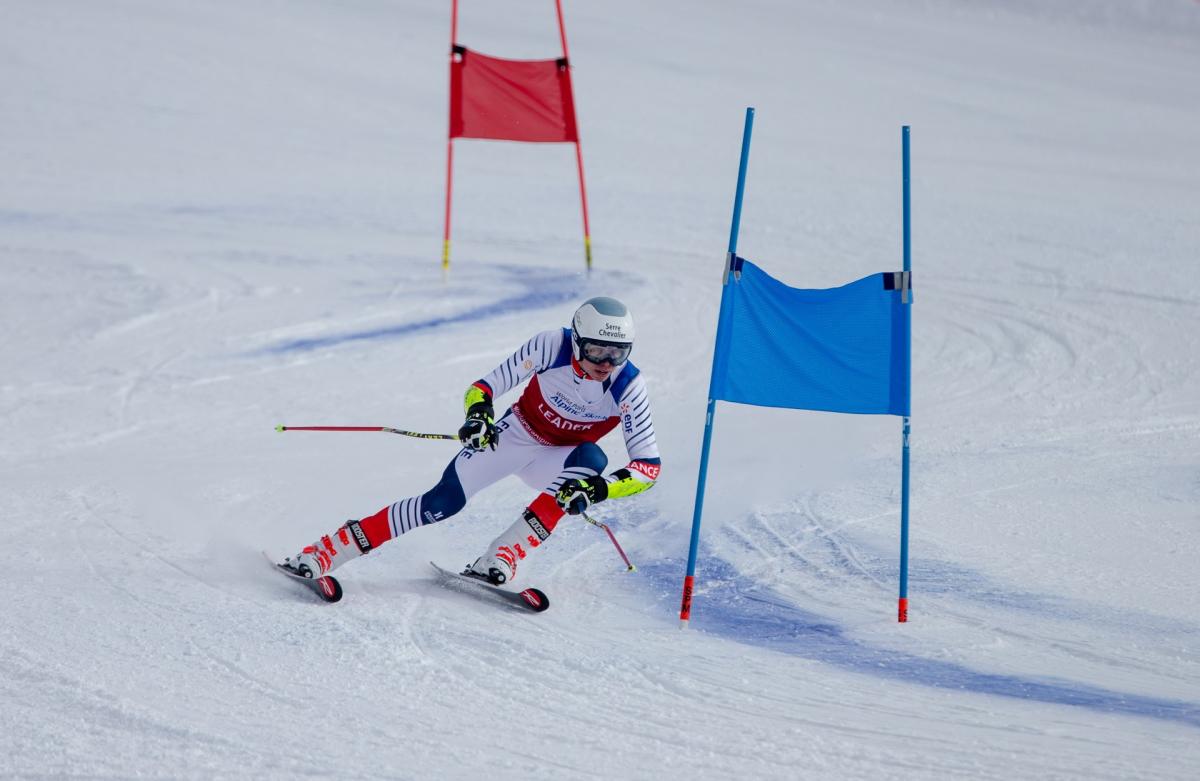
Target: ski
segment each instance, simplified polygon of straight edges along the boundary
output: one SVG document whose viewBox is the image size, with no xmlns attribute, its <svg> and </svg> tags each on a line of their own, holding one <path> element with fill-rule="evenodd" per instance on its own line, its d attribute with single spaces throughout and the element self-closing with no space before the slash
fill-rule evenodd
<svg viewBox="0 0 1200 781">
<path fill-rule="evenodd" d="M 314 592 L 319 598 L 326 602 L 333 603 L 337 602 L 343 597 L 343 592 L 339 582 L 332 576 L 326 576 L 315 579 L 308 578 L 273 560 L 264 550 L 263 555 L 273 569 L 290 579 L 303 585 Z"/>
<path fill-rule="evenodd" d="M 431 565 L 446 585 L 466 593 L 486 595 L 510 605 L 535 612 L 545 611 L 549 606 L 548 597 L 538 588 L 527 588 L 521 591 L 509 591 L 496 587 L 484 578 L 468 571 L 458 573 L 447 570 L 430 561 Z"/>
</svg>

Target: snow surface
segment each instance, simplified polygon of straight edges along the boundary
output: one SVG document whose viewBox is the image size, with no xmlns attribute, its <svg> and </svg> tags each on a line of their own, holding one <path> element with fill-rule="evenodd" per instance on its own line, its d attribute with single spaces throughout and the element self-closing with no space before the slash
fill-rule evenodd
<svg viewBox="0 0 1200 781">
<path fill-rule="evenodd" d="M 0 523 L 7 599 L 0 613 L 0 776 L 446 778 L 1196 778 L 1200 764 L 1200 348 L 1200 78 L 1200 4 L 1187 0 L 706 2 L 565 2 L 591 208 L 596 271 L 584 276 L 573 149 L 488 142 L 458 143 L 452 272 L 440 275 L 449 4 L 388 1 L 9 0 L 0 6 L 0 421 Z M 328 607 L 269 571 L 257 551 L 287 554 L 344 521 L 431 487 L 453 447 L 379 434 L 276 434 L 275 423 L 380 425 L 450 432 L 459 424 L 462 389 L 533 332 L 565 323 L 576 302 L 591 294 L 617 294 L 634 308 L 640 336 L 635 355 L 650 381 L 665 472 L 654 492 L 598 508 L 640 569 L 628 575 L 600 530 L 568 521 L 525 572 L 555 603 L 545 615 L 506 612 L 438 586 L 425 562 L 466 563 L 530 498 L 519 481 L 499 483 L 453 519 L 418 531 L 341 571 L 346 600 Z M 744 106 L 758 109 L 739 250 L 794 286 L 827 287 L 900 265 L 899 126 L 913 125 L 915 242 L 912 603 L 910 623 L 896 624 L 900 421 L 719 405 L 693 628 L 681 633 L 677 617 Z M 500 57 L 557 56 L 552 3 L 462 1 L 459 41 Z"/>
</svg>

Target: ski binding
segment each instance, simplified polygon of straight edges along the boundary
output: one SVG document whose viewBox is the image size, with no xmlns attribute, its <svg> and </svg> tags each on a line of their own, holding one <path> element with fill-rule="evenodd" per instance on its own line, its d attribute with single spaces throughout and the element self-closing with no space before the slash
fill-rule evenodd
<svg viewBox="0 0 1200 781">
<path fill-rule="evenodd" d="M 306 577 L 284 565 L 276 562 L 263 550 L 263 555 L 276 571 L 292 580 L 302 584 L 313 591 L 319 598 L 326 602 L 333 603 L 338 602 L 343 597 L 343 590 L 336 578 L 329 575 L 314 579 Z"/>
</svg>

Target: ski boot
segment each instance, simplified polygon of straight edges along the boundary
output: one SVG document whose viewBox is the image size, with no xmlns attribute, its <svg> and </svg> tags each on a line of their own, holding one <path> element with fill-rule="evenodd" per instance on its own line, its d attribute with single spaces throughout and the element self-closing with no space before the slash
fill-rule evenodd
<svg viewBox="0 0 1200 781">
<path fill-rule="evenodd" d="M 322 536 L 316 543 L 307 546 L 294 556 L 286 558 L 279 566 L 297 575 L 312 579 L 318 579 L 330 574 L 333 570 L 345 563 L 366 553 L 372 548 L 359 525 L 359 521 L 350 520 L 331 535 Z"/>
</svg>

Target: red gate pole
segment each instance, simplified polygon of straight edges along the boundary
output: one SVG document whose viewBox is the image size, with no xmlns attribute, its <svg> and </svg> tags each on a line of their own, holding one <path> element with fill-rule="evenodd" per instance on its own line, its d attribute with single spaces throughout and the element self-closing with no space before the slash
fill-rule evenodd
<svg viewBox="0 0 1200 781">
<path fill-rule="evenodd" d="M 451 211 L 452 183 L 453 141 L 448 126 L 446 198 L 444 225 L 444 237 L 442 259 L 443 276 L 448 272 L 450 251 Z M 451 63 L 453 63 L 454 51 L 456 40 L 458 0 L 452 0 L 452 21 L 450 39 L 450 53 Z M 453 70 L 451 66 L 450 77 L 453 81 Z M 449 94 L 453 96 L 452 85 Z M 452 114 L 452 105 L 448 115 Z"/>
<path fill-rule="evenodd" d="M 581 194 L 586 268 L 590 272 L 592 265 L 591 244 L 584 172 L 578 126 L 576 122 L 576 154 Z M 556 9 L 564 58 L 570 68 L 570 63 L 561 4 L 561 0 L 555 0 Z"/>
<path fill-rule="evenodd" d="M 592 265 L 592 261 L 586 192 L 584 180 L 584 175 L 581 151 L 579 141 L 576 141 L 576 153 L 580 184 L 583 219 L 586 269 L 590 272 Z"/>
</svg>

